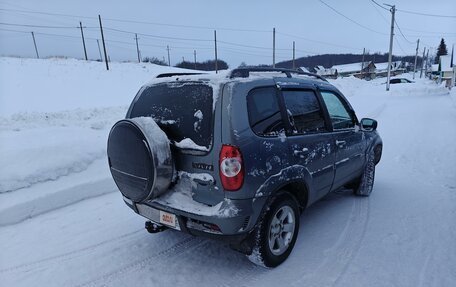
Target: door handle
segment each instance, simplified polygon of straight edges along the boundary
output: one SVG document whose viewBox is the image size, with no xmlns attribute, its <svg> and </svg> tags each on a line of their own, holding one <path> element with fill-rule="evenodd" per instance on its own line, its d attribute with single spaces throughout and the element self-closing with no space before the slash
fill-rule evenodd
<svg viewBox="0 0 456 287">
<path fill-rule="evenodd" d="M 306 148 L 302 148 L 301 150 L 294 150 L 293 153 L 296 157 L 297 156 L 301 157 L 307 155 L 309 152 L 310 151 Z"/>
<path fill-rule="evenodd" d="M 337 146 L 342 148 L 343 147 L 346 145 L 346 141 L 342 141 L 336 140 L 336 144 Z"/>
</svg>

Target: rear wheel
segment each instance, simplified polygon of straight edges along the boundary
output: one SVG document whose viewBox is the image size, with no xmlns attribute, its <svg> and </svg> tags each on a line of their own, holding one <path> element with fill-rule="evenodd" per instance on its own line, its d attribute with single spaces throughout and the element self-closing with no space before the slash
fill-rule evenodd
<svg viewBox="0 0 456 287">
<path fill-rule="evenodd" d="M 256 264 L 268 267 L 275 267 L 281 264 L 287 259 L 293 248 L 296 241 L 299 230 L 299 209 L 296 200 L 289 194 L 285 192 L 274 198 L 264 214 L 262 219 L 255 230 L 255 237 L 252 254 L 248 256 L 249 260 Z"/>
</svg>

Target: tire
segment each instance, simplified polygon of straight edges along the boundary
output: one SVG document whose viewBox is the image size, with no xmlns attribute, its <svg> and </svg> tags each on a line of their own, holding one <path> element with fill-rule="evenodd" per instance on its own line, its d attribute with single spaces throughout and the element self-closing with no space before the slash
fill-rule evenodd
<svg viewBox="0 0 456 287">
<path fill-rule="evenodd" d="M 355 195 L 361 196 L 365 196 L 366 197 L 370 195 L 373 189 L 374 182 L 375 176 L 375 155 L 374 151 L 370 151 L 367 157 L 367 162 L 363 173 L 360 180 L 358 187 L 354 190 Z"/>
<path fill-rule="evenodd" d="M 287 192 L 283 192 L 272 199 L 270 204 L 265 210 L 261 219 L 254 232 L 255 237 L 253 243 L 252 253 L 248 257 L 250 261 L 258 265 L 266 267 L 276 267 L 285 261 L 290 254 L 295 244 L 299 230 L 299 218 L 300 214 L 298 205 L 295 199 Z"/>
<path fill-rule="evenodd" d="M 152 118 L 142 117 L 141 118 L 125 119 L 118 122 L 113 126 L 109 134 L 107 150 L 109 165 L 112 176 L 116 184 L 123 196 L 134 202 L 141 202 L 158 197 L 167 191 L 173 176 L 174 166 L 168 139 L 166 135 L 158 126 Z"/>
</svg>

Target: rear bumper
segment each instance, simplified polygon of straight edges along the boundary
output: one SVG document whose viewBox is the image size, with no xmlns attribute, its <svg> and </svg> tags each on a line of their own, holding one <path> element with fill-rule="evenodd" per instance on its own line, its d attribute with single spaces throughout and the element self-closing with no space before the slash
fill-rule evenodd
<svg viewBox="0 0 456 287">
<path fill-rule="evenodd" d="M 166 226 L 175 229 L 197 236 L 201 236 L 215 239 L 219 239 L 233 243 L 239 243 L 245 240 L 255 225 L 266 201 L 268 197 L 260 197 L 260 198 L 237 200 L 230 200 L 230 207 L 237 211 L 226 215 L 211 215 L 192 213 L 186 211 L 173 208 L 157 202 L 151 201 L 143 203 L 136 203 L 124 198 L 125 203 L 137 213 L 142 216 L 158 224 L 167 225 L 160 222 L 159 210 L 176 215 L 177 222 L 175 227 Z"/>
</svg>

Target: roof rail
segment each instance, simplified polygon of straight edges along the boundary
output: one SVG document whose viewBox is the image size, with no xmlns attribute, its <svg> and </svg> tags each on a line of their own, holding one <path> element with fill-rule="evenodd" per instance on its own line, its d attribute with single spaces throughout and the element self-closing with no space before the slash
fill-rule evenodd
<svg viewBox="0 0 456 287">
<path fill-rule="evenodd" d="M 196 73 L 188 72 L 172 72 L 170 73 L 163 73 L 156 76 L 156 78 L 160 78 L 176 76 L 194 75 L 198 75 L 205 74 L 207 73 L 195 72 Z"/>
<path fill-rule="evenodd" d="M 314 77 L 323 81 L 327 82 L 327 80 L 319 75 L 311 73 L 296 70 L 288 69 L 277 68 L 259 67 L 254 67 L 252 68 L 240 68 L 234 69 L 231 71 L 230 78 L 237 78 L 235 77 L 247 78 L 249 77 L 251 72 L 275 72 L 284 73 L 288 78 L 292 78 L 292 74 L 303 75 L 307 76 Z"/>
</svg>

